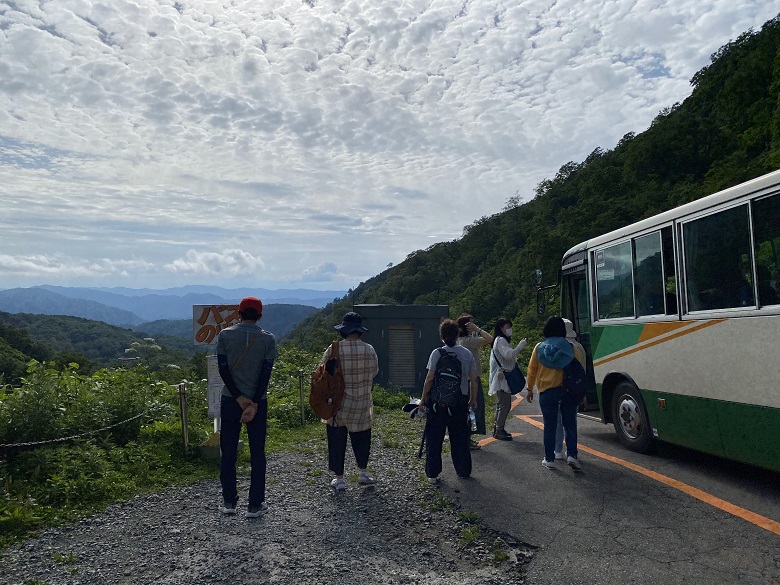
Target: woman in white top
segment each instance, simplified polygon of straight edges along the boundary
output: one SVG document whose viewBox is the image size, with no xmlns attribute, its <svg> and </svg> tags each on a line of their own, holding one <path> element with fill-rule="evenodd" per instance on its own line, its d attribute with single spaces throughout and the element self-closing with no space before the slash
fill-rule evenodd
<svg viewBox="0 0 780 585">
<path fill-rule="evenodd" d="M 511 394 L 508 383 L 504 375 L 504 371 L 510 371 L 517 366 L 517 358 L 520 352 L 527 344 L 527 339 L 523 339 L 513 348 L 511 347 L 512 323 L 509 319 L 499 318 L 496 322 L 493 335 L 494 341 L 490 359 L 489 395 L 497 395 L 495 423 L 493 437 L 499 440 L 511 441 L 512 437 L 504 428 L 511 405 Z"/>
</svg>

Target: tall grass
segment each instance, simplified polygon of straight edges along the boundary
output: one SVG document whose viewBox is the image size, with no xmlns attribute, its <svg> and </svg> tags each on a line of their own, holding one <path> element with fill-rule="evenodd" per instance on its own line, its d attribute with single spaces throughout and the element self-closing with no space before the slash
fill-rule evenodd
<svg viewBox="0 0 780 585">
<path fill-rule="evenodd" d="M 188 436 L 193 448 L 184 452 L 177 378 L 187 372 L 150 372 L 145 368 L 102 370 L 88 376 L 79 374 L 76 365 L 61 372 L 32 361 L 20 388 L 0 388 L 0 445 L 45 442 L 37 445 L 0 448 L 0 548 L 35 532 L 39 528 L 60 524 L 104 508 L 108 504 L 169 485 L 218 476 L 218 462 L 201 455 L 198 445 L 213 434 L 213 422 L 207 417 L 207 385 L 205 380 L 186 381 Z M 308 397 L 309 376 L 321 356 L 294 348 L 281 347 L 269 390 L 268 452 L 290 449 L 309 438 L 324 434 L 305 400 L 301 423 L 301 378 Z M 375 410 L 398 409 L 408 400 L 406 394 L 374 387 Z"/>
</svg>

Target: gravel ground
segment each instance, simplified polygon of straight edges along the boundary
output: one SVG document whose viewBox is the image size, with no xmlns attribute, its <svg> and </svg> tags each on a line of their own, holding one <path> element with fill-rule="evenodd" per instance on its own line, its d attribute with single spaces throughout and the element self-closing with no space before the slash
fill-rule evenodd
<svg viewBox="0 0 780 585">
<path fill-rule="evenodd" d="M 241 505 L 247 502 L 248 476 L 239 479 L 239 513 L 232 517 L 219 514 L 220 489 L 218 480 L 205 481 L 112 506 L 107 511 L 72 526 L 52 530 L 0 553 L 0 583 L 11 585 L 106 584 L 279 584 L 320 583 L 360 584 L 449 583 L 490 585 L 524 583 L 524 566 L 533 554 L 531 548 L 487 527 L 424 481 L 422 463 L 416 457 L 416 446 L 396 435 L 382 437 L 382 423 L 375 425 L 370 471 L 377 479 L 376 486 L 359 487 L 350 448 L 347 458 L 348 490 L 335 494 L 329 484 L 324 440 L 301 446 L 299 451 L 269 456 L 267 498 L 270 511 L 259 519 L 245 519 Z"/>
</svg>

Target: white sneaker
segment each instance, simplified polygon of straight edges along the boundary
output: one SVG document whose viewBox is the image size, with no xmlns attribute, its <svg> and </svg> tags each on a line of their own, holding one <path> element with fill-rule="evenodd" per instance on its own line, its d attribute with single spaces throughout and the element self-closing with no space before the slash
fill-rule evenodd
<svg viewBox="0 0 780 585">
<path fill-rule="evenodd" d="M 367 472 L 363 471 L 365 472 L 361 472 L 359 479 L 359 484 L 364 485 L 372 485 L 376 483 L 376 481 L 373 477 L 369 476 Z"/>
<path fill-rule="evenodd" d="M 570 456 L 567 457 L 567 462 L 570 467 L 575 470 L 581 470 L 581 465 L 578 460 L 577 458 Z"/>
<path fill-rule="evenodd" d="M 430 484 L 435 485 L 439 483 L 439 479 L 438 476 L 436 477 L 428 477 L 427 479 Z"/>
<path fill-rule="evenodd" d="M 554 452 L 554 459 L 557 460 L 564 460 L 564 457 L 562 452 Z"/>
<path fill-rule="evenodd" d="M 556 469 L 555 462 L 553 461 L 547 461 L 545 457 L 541 462 L 543 466 L 547 468 L 552 470 Z"/>
<path fill-rule="evenodd" d="M 226 501 L 223 501 L 223 504 L 219 506 L 219 510 L 222 514 L 229 515 L 236 515 L 236 503 L 230 503 Z"/>
<path fill-rule="evenodd" d="M 342 491 L 346 490 L 346 483 L 345 479 L 341 478 L 334 478 L 330 483 L 331 487 L 332 487 L 337 491 Z"/>
</svg>

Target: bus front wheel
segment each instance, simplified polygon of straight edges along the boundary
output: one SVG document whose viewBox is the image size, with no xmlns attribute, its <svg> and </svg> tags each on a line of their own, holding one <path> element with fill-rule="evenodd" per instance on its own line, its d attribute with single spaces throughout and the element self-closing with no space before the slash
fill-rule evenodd
<svg viewBox="0 0 780 585">
<path fill-rule="evenodd" d="M 613 423 L 620 442 L 628 449 L 636 452 L 645 453 L 650 451 L 653 439 L 644 403 L 638 389 L 632 384 L 628 382 L 621 382 L 614 390 L 612 401 L 612 413 Z"/>
</svg>

